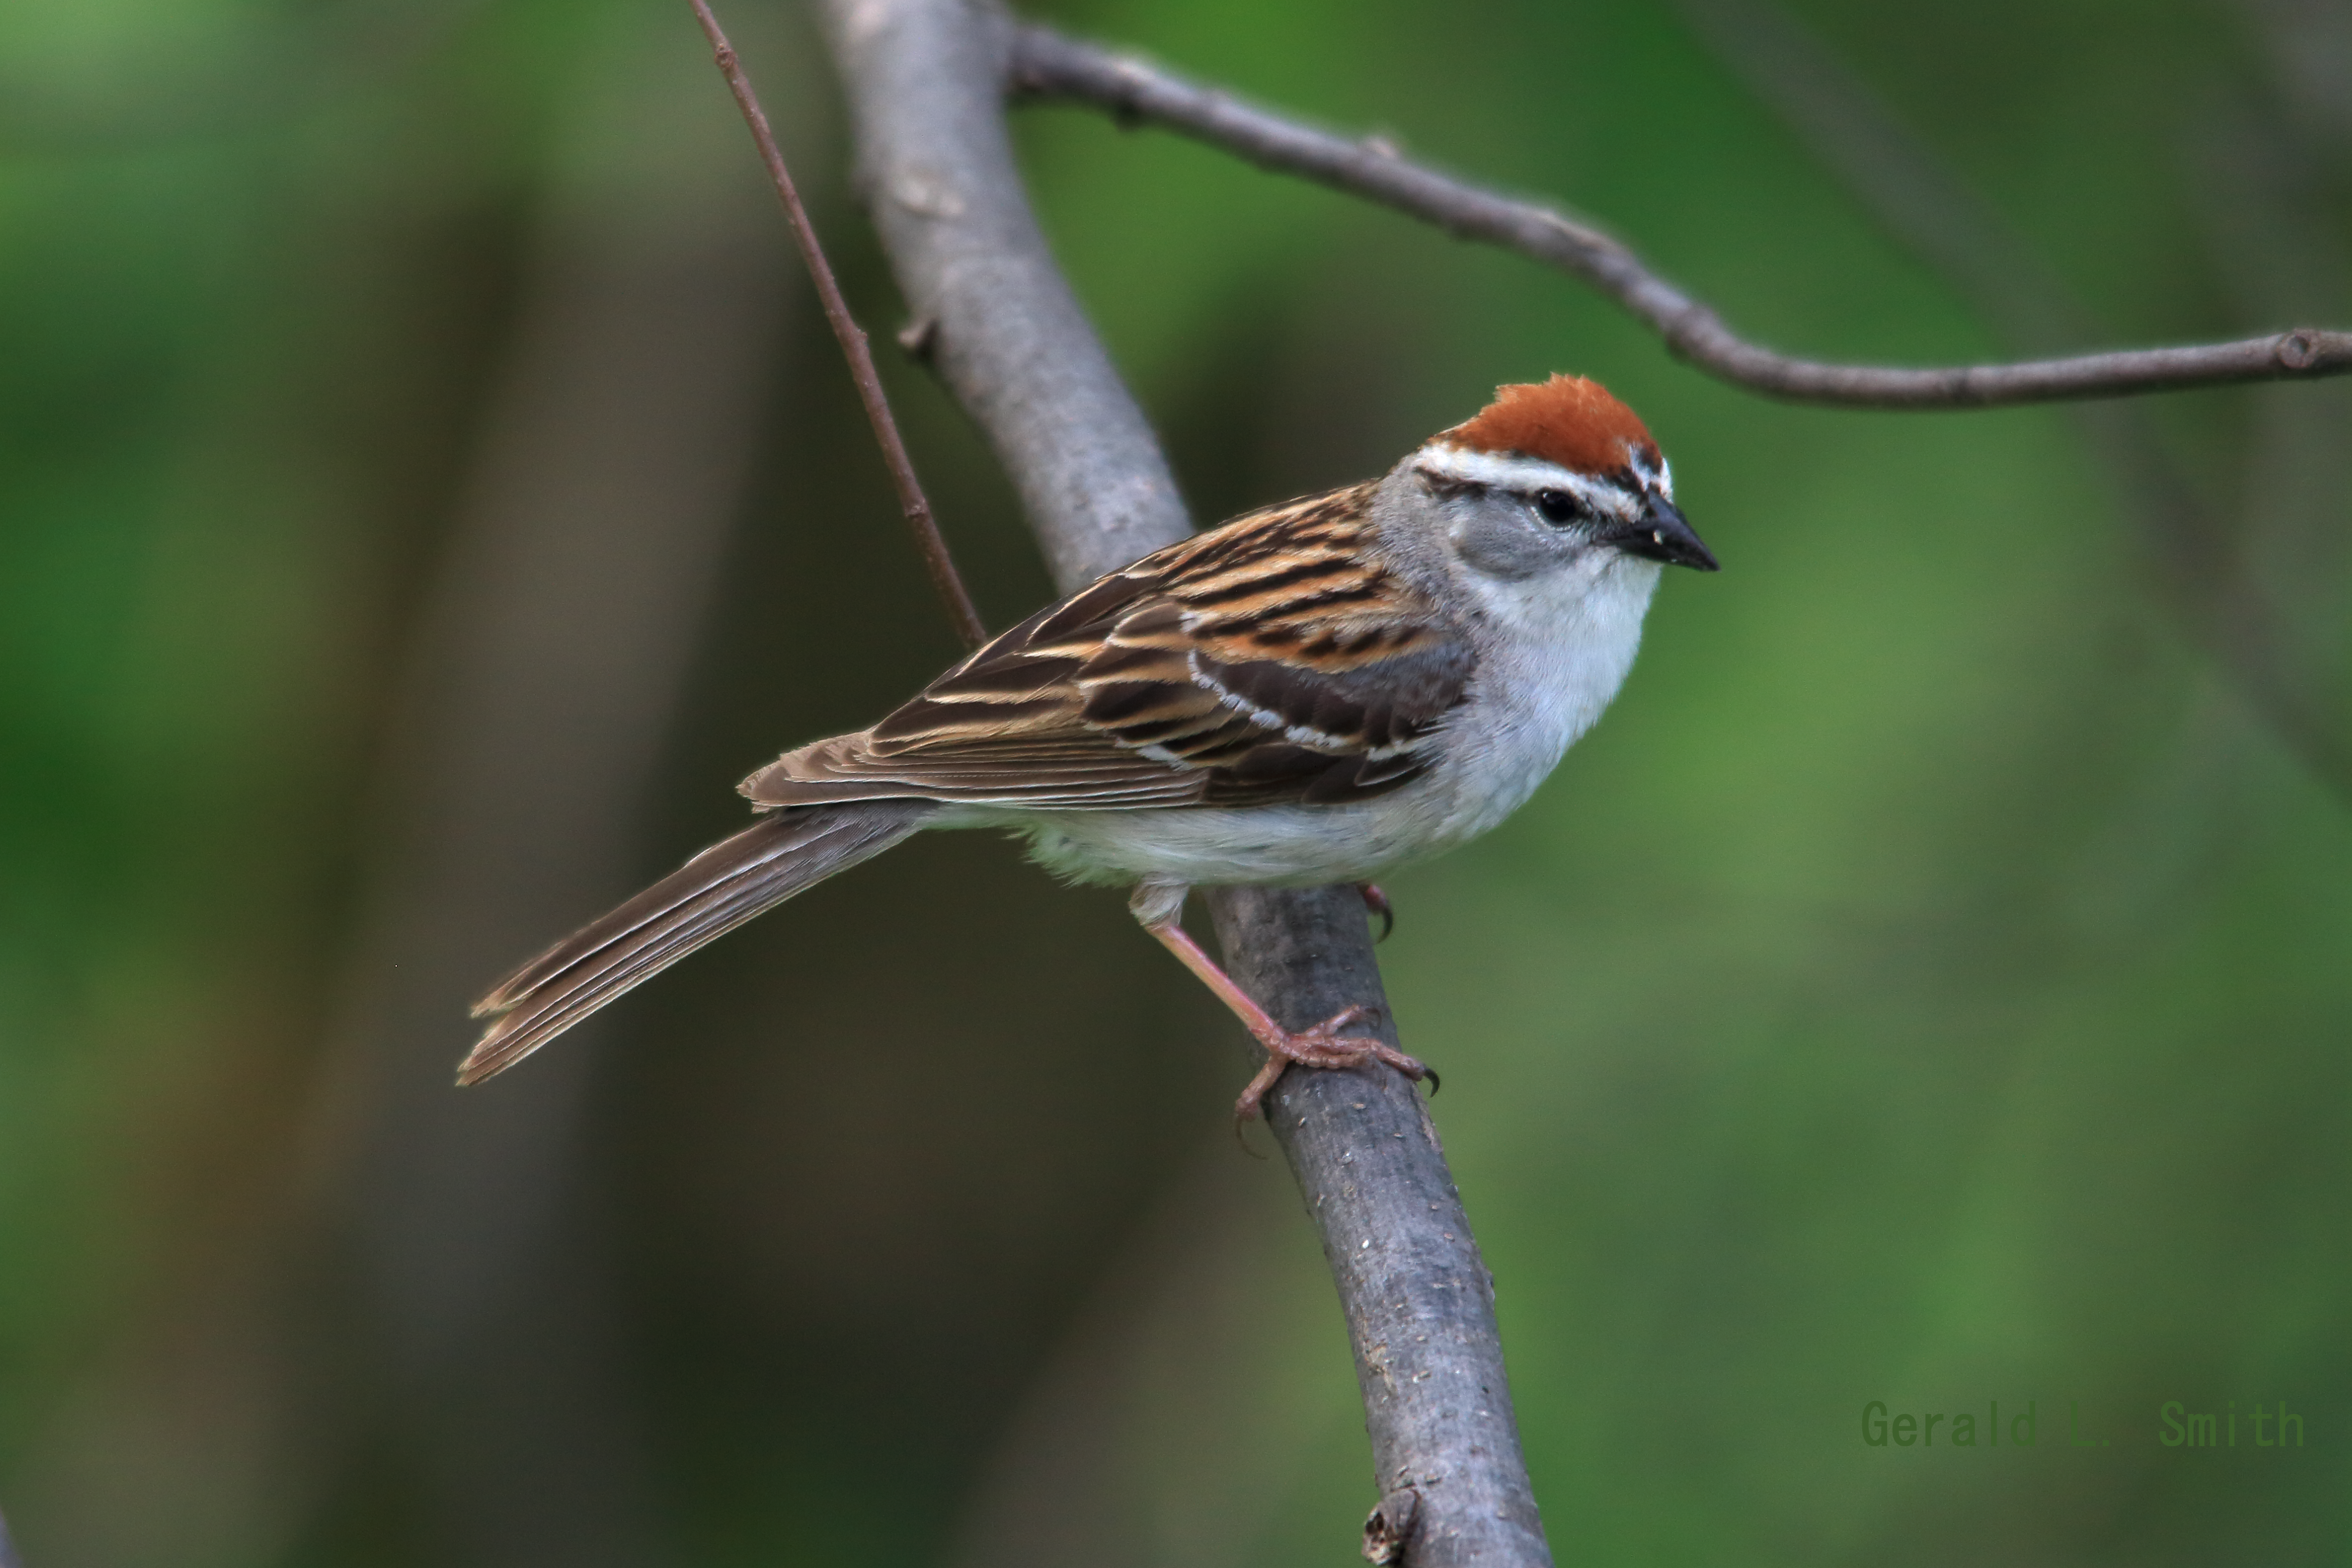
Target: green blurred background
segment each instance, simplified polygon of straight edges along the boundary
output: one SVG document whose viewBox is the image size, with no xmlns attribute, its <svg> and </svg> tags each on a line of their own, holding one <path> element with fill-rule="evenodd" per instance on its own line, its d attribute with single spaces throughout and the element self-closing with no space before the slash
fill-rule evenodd
<svg viewBox="0 0 2352 1568">
<path fill-rule="evenodd" d="M 734 937 L 485 1089 L 450 1089 L 467 999 L 512 962 L 740 818 L 731 781 L 789 743 L 866 721 L 954 654 L 750 152 L 684 6 L 648 0 L 86 0 L 0 9 L 0 1497 L 32 1567 L 1346 1563 L 1372 1488 L 1344 1332 L 1286 1171 L 1234 1151 L 1223 1109 L 1247 1068 L 1237 1031 L 1103 894 L 1058 891 L 999 842 L 922 840 Z M 2063 411 L 1903 416 L 1780 407 L 1703 379 L 1565 279 L 1159 134 L 1043 106 L 1016 121 L 1047 227 L 1206 518 L 1373 472 L 1507 380 L 1589 372 L 1646 415 L 1725 573 L 1668 582 L 1620 705 L 1529 807 L 1484 843 L 1388 883 L 1402 913 L 1383 960 L 1409 1047 L 1445 1070 L 1439 1122 L 1496 1277 L 1531 1469 L 1560 1561 L 1694 1564 L 2340 1563 L 2352 1548 L 2352 1139 L 2347 387 L 2202 393 L 2086 426 Z M 1831 356 L 1948 362 L 2081 337 L 2149 342 L 2352 319 L 2352 6 L 2342 0 L 1972 0 L 1971 4 L 1070 0 L 1039 15 L 1603 221 L 1765 341 Z M 903 314 L 847 188 L 836 91 L 802 12 L 751 0 L 727 10 L 877 339 Z M 1047 595 L 1003 477 L 936 386 L 886 366 L 950 534 L 993 625 Z M 2033 1448 L 1868 1447 L 1864 1403 L 1906 1412 L 2036 1411 Z M 2157 1410 L 2298 1412 L 2302 1448 L 2167 1448 Z"/>
</svg>

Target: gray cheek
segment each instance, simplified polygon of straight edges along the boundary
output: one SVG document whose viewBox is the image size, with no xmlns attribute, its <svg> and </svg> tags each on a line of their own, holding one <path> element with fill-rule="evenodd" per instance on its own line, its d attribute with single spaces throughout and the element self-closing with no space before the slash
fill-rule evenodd
<svg viewBox="0 0 2352 1568">
<path fill-rule="evenodd" d="M 1505 581 L 1521 581 L 1559 566 L 1571 551 L 1568 540 L 1541 532 L 1515 509 L 1508 514 L 1491 508 L 1480 508 L 1458 519 L 1449 531 L 1449 539 L 1461 560 L 1473 569 Z"/>
</svg>

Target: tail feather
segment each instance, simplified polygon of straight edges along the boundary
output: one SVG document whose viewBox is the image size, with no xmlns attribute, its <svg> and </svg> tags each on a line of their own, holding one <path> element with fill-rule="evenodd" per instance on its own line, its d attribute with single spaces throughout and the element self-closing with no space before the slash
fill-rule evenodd
<svg viewBox="0 0 2352 1568">
<path fill-rule="evenodd" d="M 914 832 L 936 807 L 926 801 L 886 800 L 782 810 L 695 856 L 677 871 L 522 966 L 475 1005 L 474 1016 L 494 1019 L 459 1067 L 458 1083 L 469 1085 L 493 1076 L 628 990 L 703 945 L 828 877 L 887 848 Z"/>
</svg>

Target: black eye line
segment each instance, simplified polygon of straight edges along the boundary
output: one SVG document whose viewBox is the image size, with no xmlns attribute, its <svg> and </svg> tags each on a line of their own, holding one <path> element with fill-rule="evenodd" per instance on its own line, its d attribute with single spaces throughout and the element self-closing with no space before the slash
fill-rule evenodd
<svg viewBox="0 0 2352 1568">
<path fill-rule="evenodd" d="M 1483 497 L 1490 488 L 1486 482 L 1452 476 L 1436 474 L 1425 469 L 1416 469 L 1415 474 L 1434 497 L 1444 500 Z"/>
</svg>

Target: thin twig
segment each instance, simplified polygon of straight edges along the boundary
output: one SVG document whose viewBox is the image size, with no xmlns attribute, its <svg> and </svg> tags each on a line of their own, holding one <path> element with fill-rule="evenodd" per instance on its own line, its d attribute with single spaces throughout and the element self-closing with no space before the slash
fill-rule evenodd
<svg viewBox="0 0 2352 1568">
<path fill-rule="evenodd" d="M 1621 241 L 1547 207 L 1499 196 L 1402 157 L 1382 139 L 1349 140 L 1255 107 L 1132 58 L 1116 55 L 1041 26 L 1024 26 L 1015 31 L 1007 87 L 1019 98 L 1078 100 L 1108 110 L 1124 123 L 1151 121 L 1204 141 L 1271 170 L 1296 174 L 1431 222 L 1455 235 L 1517 250 L 1586 281 L 1659 334 L 1676 356 L 1727 382 L 1790 401 L 1898 410 L 1938 410 L 2111 396 L 2237 383 L 2336 375 L 2352 370 L 2352 332 L 2306 328 L 2233 342 L 1956 367 L 1908 368 L 1843 364 L 1791 358 L 1750 342 L 1731 331 L 1712 309 L 1664 280 Z"/>
<path fill-rule="evenodd" d="M 0 1568 L 21 1568 L 20 1558 L 15 1547 L 4 1517 L 0 1519 Z"/>
<path fill-rule="evenodd" d="M 978 647 L 988 639 L 985 626 L 956 568 L 892 415 L 865 333 L 851 315 L 799 195 L 768 121 L 737 55 L 706 0 L 689 0 L 769 172 L 818 293 L 825 315 L 842 348 L 919 549 L 954 631 L 968 647 Z"/>
<path fill-rule="evenodd" d="M 2022 237 L 1957 180 L 1926 143 L 1788 13 L 1770 0 L 1680 0 L 1678 8 L 1721 64 L 1741 79 L 1890 235 L 1929 266 L 2014 347 L 2032 350 L 2056 337 L 2080 340 L 2092 331 L 2090 312 Z M 2147 410 L 2119 405 L 2077 407 L 2074 416 L 2138 533 L 2159 593 L 2199 644 L 2315 774 L 2342 794 L 2352 795 L 2352 734 L 2287 647 L 2281 616 L 2249 576 L 2235 541 L 2211 507 L 2200 503 Z"/>
<path fill-rule="evenodd" d="M 1012 157 L 1001 98 L 1012 29 L 994 8 L 963 0 L 828 0 L 823 8 L 846 86 L 870 208 L 906 297 L 919 317 L 940 322 L 937 369 L 1003 458 L 1066 592 L 1184 533 L 1189 524 L 1157 443 L 1044 243 Z M 1268 1099 L 1268 1120 L 1301 1186 L 1338 1284 L 1363 1394 L 1381 1505 L 1377 1546 L 1413 1568 L 1538 1568 L 1549 1563 L 1513 1421 L 1488 1279 L 1433 1132 L 1410 1084 L 1388 1069 L 1284 1074 Z M 1263 1006 L 1294 1026 L 1381 995 L 1361 899 L 1354 889 L 1223 889 L 1208 896 L 1229 967 Z M 1395 1043 L 1392 1023 L 1381 1017 L 1380 1037 Z"/>
</svg>

